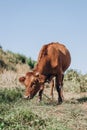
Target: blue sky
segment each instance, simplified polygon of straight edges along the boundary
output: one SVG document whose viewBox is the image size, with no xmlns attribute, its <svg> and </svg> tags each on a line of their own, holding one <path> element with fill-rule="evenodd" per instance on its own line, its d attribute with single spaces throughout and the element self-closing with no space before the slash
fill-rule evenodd
<svg viewBox="0 0 87 130">
<path fill-rule="evenodd" d="M 42 45 L 46 44 L 50 42 L 59 42 L 65 44 L 70 51 L 71 52 L 72 62 L 70 68 L 76 69 L 77 70 L 83 73 L 87 73 L 87 62 L 86 58 L 87 54 L 87 0 L 42 0 L 44 1 L 38 0 L 0 0 L 0 45 L 2 45 L 3 49 L 6 50 L 10 50 L 14 52 L 26 55 L 27 57 L 31 57 L 32 59 L 37 60 L 38 55 L 39 51 L 42 46 Z"/>
</svg>

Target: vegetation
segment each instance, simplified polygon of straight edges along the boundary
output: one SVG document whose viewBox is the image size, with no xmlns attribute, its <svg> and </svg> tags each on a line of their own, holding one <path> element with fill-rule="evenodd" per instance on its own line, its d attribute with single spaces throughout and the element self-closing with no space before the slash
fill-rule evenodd
<svg viewBox="0 0 87 130">
<path fill-rule="evenodd" d="M 78 72 L 75 70 L 71 69 L 66 72 L 64 80 L 65 84 L 64 88 L 65 88 L 66 90 L 69 86 L 69 91 L 80 92 L 87 92 L 87 74 L 83 75 L 79 72 Z M 68 87 L 67 88 L 67 86 L 68 86 Z M 67 90 L 67 91 L 68 91 L 68 90 Z"/>
<path fill-rule="evenodd" d="M 59 105 L 57 105 L 57 94 L 55 89 L 54 92 L 54 100 L 52 101 L 48 98 L 46 97 L 49 97 L 50 88 L 45 88 L 45 92 L 44 92 L 46 95 L 47 96 L 43 95 L 43 101 L 40 103 L 37 102 L 37 95 L 31 101 L 23 99 L 24 90 L 25 88 L 19 85 L 17 74 L 16 72 L 5 71 L 5 73 L 0 74 L 0 130 L 38 130 L 64 130 L 86 130 L 87 128 L 87 93 L 80 92 L 76 93 L 75 93 L 79 85 L 75 84 L 75 88 L 74 85 L 72 83 L 73 78 L 75 78 L 75 76 L 72 78 L 70 78 L 69 75 L 73 75 L 73 70 L 71 74 L 71 70 L 70 70 L 66 73 L 64 81 L 64 91 L 65 100 L 63 104 Z M 70 86 L 74 87 L 74 89 L 71 89 Z M 70 79 L 71 80 L 68 80 L 68 76 Z M 74 81 L 76 83 L 77 81 L 78 80 Z M 68 83 L 69 81 L 69 85 L 68 87 Z M 69 90 L 70 88 L 71 90 L 71 91 Z M 65 88 L 66 86 L 66 90 Z"/>
<path fill-rule="evenodd" d="M 37 95 L 31 100 L 27 100 L 23 99 L 24 90 L 25 88 L 19 83 L 18 79 L 20 75 L 24 72 L 26 72 L 25 68 L 28 68 L 24 66 L 21 66 L 27 64 L 32 68 L 33 68 L 36 62 L 31 59 L 32 58 L 27 58 L 26 56 L 18 54 L 16 54 L 10 51 L 3 51 L 2 47 L 0 47 L 0 71 L 3 70 L 0 74 L 0 130 L 87 130 L 87 74 L 83 75 L 75 70 L 71 69 L 66 72 L 64 79 L 64 97 L 65 97 L 64 101 L 61 105 L 57 105 L 57 93 L 55 88 L 54 91 L 54 99 L 52 102 L 49 95 L 50 89 L 49 84 L 47 88 L 45 86 L 45 90 L 43 95 L 43 99 L 44 100 L 39 103 L 37 101 Z M 16 65 L 19 65 L 18 68 L 22 68 L 21 74 L 19 70 L 16 73 Z"/>
<path fill-rule="evenodd" d="M 30 58 L 27 59 L 27 64 L 29 65 L 31 69 L 34 68 L 34 67 L 36 63 L 36 61 L 35 61 Z"/>
<path fill-rule="evenodd" d="M 29 129 L 30 130 L 35 130 L 33 129 L 38 130 L 36 129 L 41 130 L 52 130 L 50 129 L 55 130 L 71 130 L 69 129 L 61 123 L 55 118 L 54 117 L 50 117 L 48 114 L 46 118 L 44 115 L 42 117 L 38 112 L 39 109 L 40 111 L 40 113 L 44 114 L 42 110 L 41 109 L 42 107 L 43 111 L 45 107 L 45 111 L 48 111 L 48 108 L 50 111 L 50 107 L 48 105 L 47 108 L 46 108 L 45 104 L 36 105 L 35 101 L 29 102 L 28 100 L 24 100 L 20 97 L 22 97 L 22 93 L 23 93 L 21 89 L 16 88 L 14 89 L 8 89 L 10 90 L 6 89 L 1 89 L 0 92 L 0 129 L 6 130 L 6 129 L 10 130 L 8 129 L 17 130 L 25 130 Z"/>
<path fill-rule="evenodd" d="M 87 102 L 87 98 L 84 99 L 86 100 L 80 100 L 84 98 L 82 98 L 78 99 L 77 103 L 75 98 L 73 102 L 72 101 L 71 103 L 72 99 L 70 99 L 59 106 L 58 107 L 55 101 L 53 103 L 47 100 L 46 97 L 43 96 L 43 101 L 40 103 L 37 102 L 37 95 L 33 100 L 29 101 L 22 98 L 23 90 L 24 89 L 15 88 L 11 88 L 13 89 L 0 89 L 0 129 L 3 130 L 28 130 L 26 129 L 33 130 L 55 130 L 84 130 L 82 129 L 86 130 L 87 126 L 87 113 L 86 109 L 82 109 L 82 107 L 80 104 Z"/>
<path fill-rule="evenodd" d="M 3 69 L 16 71 L 16 65 L 19 64 L 25 64 L 29 65 L 31 69 L 33 68 L 36 62 L 30 58 L 27 58 L 25 55 L 21 54 L 17 54 L 10 51 L 5 51 L 1 48 L 3 47 L 0 47 L 0 67 L 3 71 Z"/>
</svg>

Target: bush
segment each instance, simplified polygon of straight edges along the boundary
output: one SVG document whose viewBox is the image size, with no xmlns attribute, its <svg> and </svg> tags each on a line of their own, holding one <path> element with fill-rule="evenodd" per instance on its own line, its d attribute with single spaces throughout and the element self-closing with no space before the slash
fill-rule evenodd
<svg viewBox="0 0 87 130">
<path fill-rule="evenodd" d="M 80 74 L 75 70 L 71 69 L 67 71 L 65 75 L 65 80 L 71 81 L 72 80 L 76 80 L 74 81 L 78 80 Z"/>
<path fill-rule="evenodd" d="M 17 64 L 20 60 L 21 62 L 21 63 L 25 64 L 26 62 L 26 56 L 25 56 L 21 54 L 15 54 L 16 58 L 16 62 Z"/>
<path fill-rule="evenodd" d="M 65 89 L 71 91 L 69 90 L 73 91 L 72 90 L 75 92 L 86 92 L 87 90 L 87 75 L 83 75 L 75 70 L 71 69 L 67 71 L 64 78 L 65 83 L 63 84 L 65 84 L 69 87 L 65 87 L 67 88 Z M 70 88 L 71 88 L 71 89 L 70 90 Z"/>
<path fill-rule="evenodd" d="M 7 103 L 13 102 L 17 100 L 22 97 L 22 91 L 18 88 L 13 88 L 12 90 L 10 89 L 1 89 L 0 92 L 0 103 L 4 102 Z"/>
<path fill-rule="evenodd" d="M 31 69 L 34 68 L 34 67 L 36 63 L 36 61 L 35 61 L 30 58 L 27 59 L 27 64 L 29 65 Z"/>
<path fill-rule="evenodd" d="M 1 61 L 0 59 L 0 69 L 1 67 L 6 68 L 7 66 L 2 59 Z"/>
</svg>

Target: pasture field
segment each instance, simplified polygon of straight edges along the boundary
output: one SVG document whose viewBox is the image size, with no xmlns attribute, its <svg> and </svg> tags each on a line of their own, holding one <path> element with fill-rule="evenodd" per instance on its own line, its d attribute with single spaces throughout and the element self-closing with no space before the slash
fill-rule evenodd
<svg viewBox="0 0 87 130">
<path fill-rule="evenodd" d="M 54 99 L 52 102 L 49 98 L 50 96 L 49 94 L 50 88 L 48 87 L 46 87 L 43 95 L 43 99 L 39 104 L 37 100 L 37 94 L 31 101 L 23 99 L 24 89 L 25 89 L 18 81 L 19 74 L 15 72 L 9 71 L 4 71 L 4 73 L 0 74 L 0 130 L 87 130 L 87 92 L 65 91 L 68 89 L 66 89 L 65 88 L 64 94 L 65 99 L 64 101 L 61 105 L 57 105 L 57 93 L 55 89 L 54 90 Z M 67 85 L 66 83 L 65 87 L 66 88 Z M 69 84 L 68 82 L 68 86 L 69 88 Z"/>
</svg>

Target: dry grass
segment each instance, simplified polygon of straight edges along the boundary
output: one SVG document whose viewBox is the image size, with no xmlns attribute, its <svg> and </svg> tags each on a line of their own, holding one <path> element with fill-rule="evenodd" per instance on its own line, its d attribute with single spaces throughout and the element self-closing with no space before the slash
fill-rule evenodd
<svg viewBox="0 0 87 130">
<path fill-rule="evenodd" d="M 2 107 L 5 114 L 3 114 L 0 119 L 1 122 L 2 117 L 4 116 L 6 120 L 4 120 L 1 125 L 1 129 L 4 129 L 5 123 L 5 121 L 9 120 L 8 121 L 8 123 L 12 123 L 16 125 L 16 124 L 18 120 L 17 121 L 16 116 L 21 122 L 21 118 L 23 118 L 25 117 L 26 121 L 23 122 L 23 119 L 22 120 L 23 124 L 26 126 L 25 130 L 27 130 L 27 129 L 29 125 L 27 112 L 29 114 L 28 110 L 29 111 L 30 111 L 36 115 L 37 115 L 38 119 L 39 120 L 36 120 L 36 116 L 34 116 L 36 121 L 42 120 L 45 124 L 42 125 L 47 125 L 49 126 L 49 128 L 46 126 L 47 129 L 46 130 L 82 130 L 87 130 L 87 93 L 82 93 L 68 92 L 64 92 L 64 95 L 65 99 L 63 104 L 59 105 L 57 105 L 57 93 L 55 89 L 54 92 L 54 100 L 52 101 L 50 101 L 47 97 L 50 97 L 49 93 L 50 89 L 49 87 L 47 88 L 45 88 L 44 94 L 46 94 L 46 98 L 43 94 L 43 101 L 40 103 L 37 102 L 37 95 L 32 101 L 24 100 L 22 98 L 15 100 L 15 103 L 13 104 L 10 103 L 10 107 L 9 105 L 6 106 L 6 110 L 5 107 L 5 105 L 3 101 L 1 105 L 0 106 L 1 107 L 0 109 L 2 110 Z M 18 77 L 23 74 L 28 70 L 28 68 L 26 69 L 20 69 L 17 73 L 10 71 L 5 71 L 1 74 L 0 75 L 0 90 L 1 92 L 1 88 L 12 88 L 10 89 L 17 88 L 17 87 L 21 89 L 21 85 L 18 80 Z M 15 125 L 15 130 L 20 130 L 23 129 L 19 121 L 18 124 L 19 129 Z M 16 90 L 16 95 L 18 95 L 19 90 Z M 9 125 L 10 129 L 13 129 L 13 126 Z M 45 128 L 44 126 L 40 128 L 44 130 L 45 130 Z M 34 125 L 33 127 L 32 125 L 32 130 L 34 129 Z M 12 99 L 13 101 L 14 99 L 14 95 Z M 1 93 L 4 92 L 3 90 Z M 19 65 L 18 68 L 20 68 Z M 24 65 L 23 68 L 25 68 Z M 5 95 L 5 94 L 7 93 L 2 94 Z M 11 96 L 11 95 L 12 94 L 8 95 Z M 37 126 L 35 128 L 37 128 L 38 124 Z M 4 101 L 4 99 L 2 100 Z M 5 112 L 4 110 L 5 108 Z M 18 115 L 19 113 L 19 117 Z M 46 120 L 48 121 L 45 121 Z"/>
<path fill-rule="evenodd" d="M 0 89 L 1 87 L 5 88 L 9 88 L 16 87 L 16 86 L 18 82 L 17 81 L 17 74 L 15 72 L 9 71 L 4 71 L 3 74 L 0 74 Z"/>
<path fill-rule="evenodd" d="M 0 89 L 1 87 L 6 88 L 14 88 L 20 86 L 20 84 L 18 80 L 20 76 L 26 75 L 24 74 L 30 70 L 30 69 L 28 65 L 24 64 L 23 65 L 17 64 L 16 66 L 17 72 L 9 70 L 10 71 L 4 70 L 3 73 L 0 74 Z"/>
<path fill-rule="evenodd" d="M 54 90 L 54 99 L 52 102 L 50 99 L 50 88 L 46 86 L 43 96 L 43 101 L 40 103 L 37 102 L 37 96 L 33 99 L 31 101 L 22 99 L 22 96 L 24 92 L 25 87 L 20 84 L 18 80 L 20 76 L 25 75 L 25 73 L 29 71 L 30 69 L 28 65 L 24 64 L 21 63 L 20 58 L 25 58 L 24 56 L 20 57 L 20 55 L 17 55 L 9 51 L 5 53 L 1 48 L 0 51 L 0 130 L 43 130 L 87 130 L 87 79 L 87 75 L 82 75 L 73 70 L 69 71 L 67 75 L 65 76 L 64 85 L 64 101 L 61 105 L 57 105 L 57 93 L 55 89 Z M 15 71 L 10 71 L 13 70 Z"/>
</svg>

